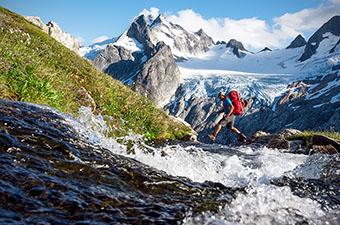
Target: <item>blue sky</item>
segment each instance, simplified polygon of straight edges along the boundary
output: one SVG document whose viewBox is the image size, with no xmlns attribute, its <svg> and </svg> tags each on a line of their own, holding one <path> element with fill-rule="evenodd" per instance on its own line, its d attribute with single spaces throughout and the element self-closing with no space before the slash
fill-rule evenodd
<svg viewBox="0 0 340 225">
<path fill-rule="evenodd" d="M 51 20 L 55 21 L 66 31 L 77 37 L 81 37 L 85 40 L 85 44 L 90 44 L 96 38 L 104 35 L 110 37 L 117 36 L 123 32 L 128 26 L 132 19 L 144 9 L 149 9 L 152 7 L 158 8 L 160 12 L 169 14 L 174 16 L 173 20 L 182 25 L 187 23 L 190 18 L 179 14 L 180 11 L 185 12 L 189 10 L 203 19 L 207 21 L 213 19 L 217 19 L 223 28 L 227 26 L 225 21 L 237 22 L 247 18 L 252 18 L 248 24 L 255 21 L 265 23 L 265 27 L 261 29 L 273 32 L 279 24 L 273 20 L 287 13 L 292 14 L 300 12 L 306 9 L 316 9 L 333 4 L 337 5 L 338 0 L 264 0 L 223 1 L 211 0 L 117 0 L 95 0 L 97 1 L 81 0 L 0 0 L 0 5 L 9 9 L 22 15 L 35 15 L 41 17 L 45 23 Z M 300 31 L 308 35 L 314 27 Z M 300 30 L 290 31 L 289 38 Z M 257 44 L 249 44 L 250 47 L 256 48 Z M 230 32 L 225 35 L 225 39 L 231 36 Z M 195 24 L 195 28 L 200 25 Z M 215 31 L 210 31 L 211 35 Z"/>
</svg>

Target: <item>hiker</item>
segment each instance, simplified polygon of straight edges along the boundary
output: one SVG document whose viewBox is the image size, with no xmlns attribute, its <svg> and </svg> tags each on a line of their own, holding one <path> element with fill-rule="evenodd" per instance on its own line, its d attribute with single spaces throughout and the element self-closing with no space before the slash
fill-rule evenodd
<svg viewBox="0 0 340 225">
<path fill-rule="evenodd" d="M 234 127 L 234 122 L 236 114 L 237 115 L 242 115 L 246 106 L 247 102 L 245 100 L 241 99 L 239 94 L 236 90 L 232 90 L 227 94 L 229 95 L 226 95 L 221 92 L 217 95 L 223 103 L 223 109 L 218 112 L 220 113 L 224 113 L 223 117 L 218 123 L 215 128 L 215 131 L 211 134 L 208 135 L 213 142 L 220 131 L 222 127 L 226 125 L 232 132 L 238 135 L 239 135 L 239 141 L 243 141 L 242 142 L 246 141 L 246 136 L 240 132 L 237 128 Z"/>
</svg>

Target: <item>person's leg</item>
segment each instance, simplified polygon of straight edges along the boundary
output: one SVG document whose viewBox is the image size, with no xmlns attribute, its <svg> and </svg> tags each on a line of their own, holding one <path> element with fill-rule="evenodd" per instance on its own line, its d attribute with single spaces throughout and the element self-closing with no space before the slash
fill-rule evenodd
<svg viewBox="0 0 340 225">
<path fill-rule="evenodd" d="M 217 124 L 215 128 L 215 130 L 212 135 L 216 137 L 220 131 L 222 127 L 220 124 Z"/>
<path fill-rule="evenodd" d="M 222 118 L 215 127 L 215 129 L 213 133 L 209 135 L 210 138 L 213 142 L 220 131 L 222 127 L 223 121 L 224 123 L 224 118 Z"/>
<path fill-rule="evenodd" d="M 234 126 L 235 115 L 234 117 L 233 115 L 231 119 L 230 117 L 229 123 L 228 121 L 227 127 L 234 133 L 238 135 L 239 135 L 239 140 L 243 141 L 247 139 L 247 137 L 235 127 Z"/>
</svg>

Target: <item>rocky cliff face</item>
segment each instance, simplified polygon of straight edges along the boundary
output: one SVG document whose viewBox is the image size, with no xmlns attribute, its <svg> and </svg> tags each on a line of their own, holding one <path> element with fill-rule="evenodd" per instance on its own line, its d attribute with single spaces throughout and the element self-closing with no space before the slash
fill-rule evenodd
<svg viewBox="0 0 340 225">
<path fill-rule="evenodd" d="M 110 44 L 96 56 L 93 62 L 97 68 L 111 75 L 115 78 L 125 83 L 130 85 L 138 92 L 154 101 L 157 104 L 162 106 L 164 102 L 168 101 L 175 92 L 179 84 L 180 74 L 170 47 L 163 42 L 154 43 L 150 22 L 148 17 L 141 15 L 134 20 L 129 29 L 118 38 L 114 43 Z M 160 23 L 160 17 L 151 23 Z"/>
<path fill-rule="evenodd" d="M 134 77 L 133 76 L 141 67 L 140 62 L 141 58 L 138 54 L 131 51 L 123 47 L 110 44 L 102 51 L 96 57 L 93 62 L 96 67 L 100 70 L 112 75 L 116 79 L 120 80 L 123 82 L 130 84 L 134 81 L 130 80 Z"/>
<path fill-rule="evenodd" d="M 66 47 L 79 54 L 80 54 L 79 49 L 80 51 L 80 45 L 77 40 L 76 38 L 72 37 L 69 33 L 65 32 L 60 28 L 58 24 L 52 21 L 50 21 L 46 24 L 44 24 L 42 20 L 39 17 L 35 16 L 26 16 L 25 18 L 37 26 L 45 32 L 47 33 L 61 43 Z"/>
<path fill-rule="evenodd" d="M 173 24 L 167 21 L 163 16 L 159 15 L 155 18 L 150 15 L 146 15 L 142 14 L 136 18 L 126 32 L 125 32 L 112 43 L 107 45 L 105 49 L 98 52 L 93 61 L 94 65 L 99 69 L 113 76 L 113 77 L 133 86 L 135 90 L 146 96 L 161 105 L 168 100 L 175 92 L 179 84 L 179 70 L 174 59 L 182 59 L 188 55 L 193 55 L 202 53 L 208 50 L 209 46 L 213 44 L 212 38 L 205 34 L 203 30 L 193 33 L 188 32 L 178 25 Z"/>
<path fill-rule="evenodd" d="M 321 41 L 326 38 L 329 38 L 329 35 L 326 34 L 329 33 L 339 37 L 340 35 L 340 16 L 334 16 L 327 22 L 320 27 L 309 39 L 306 45 L 303 55 L 299 58 L 300 61 L 304 61 L 308 59 L 313 55 L 314 55 L 319 47 Z M 331 48 L 327 50 L 331 51 Z"/>
<path fill-rule="evenodd" d="M 155 48 L 155 52 L 150 58 L 144 65 L 136 77 L 135 86 L 135 90 L 145 96 L 149 98 L 157 104 L 160 105 L 164 105 L 164 102 L 167 102 L 174 93 L 179 85 L 180 81 L 180 73 L 172 54 L 170 48 L 162 42 L 159 42 Z"/>
<path fill-rule="evenodd" d="M 249 51 L 244 48 L 243 44 L 235 39 L 231 39 L 226 45 L 227 48 L 231 48 L 233 53 L 239 58 L 241 58 L 245 56 L 247 51 L 248 53 Z"/>
</svg>

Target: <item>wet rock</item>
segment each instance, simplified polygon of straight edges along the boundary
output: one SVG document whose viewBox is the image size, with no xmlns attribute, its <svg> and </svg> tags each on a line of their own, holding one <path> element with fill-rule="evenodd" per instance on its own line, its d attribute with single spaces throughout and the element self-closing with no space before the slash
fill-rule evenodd
<svg viewBox="0 0 340 225">
<path fill-rule="evenodd" d="M 288 140 L 285 139 L 283 135 L 279 134 L 280 135 L 273 135 L 266 146 L 270 148 L 285 149 L 290 149 L 290 145 Z"/>
<path fill-rule="evenodd" d="M 288 141 L 285 139 L 283 134 L 270 134 L 262 131 L 258 131 L 252 136 L 251 143 L 254 144 L 259 145 L 263 145 L 269 148 L 285 149 L 289 149 L 290 146 Z"/>
<path fill-rule="evenodd" d="M 329 144 L 330 145 L 313 145 L 312 148 L 313 151 L 319 153 L 330 154 L 334 154 L 338 153 L 337 149 L 333 146 Z"/>
<path fill-rule="evenodd" d="M 206 211 L 216 211 L 230 201 L 236 189 L 227 188 L 220 184 L 210 182 L 196 183 L 184 178 L 170 176 L 163 172 L 149 167 L 132 159 L 114 154 L 107 149 L 99 147 L 87 142 L 70 124 L 69 120 L 62 114 L 45 106 L 39 106 L 25 103 L 0 100 L 0 223 L 9 224 L 25 223 L 30 224 L 74 224 L 79 223 L 106 224 L 177 224 L 182 221 L 189 212 L 198 213 Z"/>
<path fill-rule="evenodd" d="M 260 131 L 256 132 L 252 137 L 250 142 L 247 144 L 257 145 L 261 145 L 266 146 L 269 148 L 286 149 L 292 152 L 297 153 L 307 154 L 314 153 L 319 153 L 334 154 L 339 152 L 340 146 L 339 142 L 335 140 L 322 135 L 316 135 L 312 136 L 310 140 L 305 139 L 302 135 L 299 139 L 296 139 L 291 141 L 287 140 L 292 136 L 301 134 L 302 132 L 298 130 L 294 129 L 286 129 L 281 132 L 277 134 L 271 134 L 266 132 Z M 312 150 L 312 152 L 309 151 Z"/>
<path fill-rule="evenodd" d="M 334 153 L 340 152 L 340 143 L 337 141 L 331 138 L 321 135 L 314 135 L 312 138 L 312 145 L 315 146 L 325 146 L 324 150 L 329 153 L 336 154 Z M 315 148 L 320 148 L 318 147 L 317 147 Z M 324 152 L 323 150 L 322 152 Z"/>
<path fill-rule="evenodd" d="M 191 133 L 187 135 L 183 138 L 183 141 L 197 142 L 197 133 L 195 132 L 196 133 Z"/>
<path fill-rule="evenodd" d="M 289 142 L 290 144 L 290 150 L 293 152 L 300 152 L 305 151 L 305 142 L 302 140 L 294 140 Z"/>
<path fill-rule="evenodd" d="M 303 133 L 299 130 L 295 129 L 285 129 L 281 132 L 279 133 L 285 137 L 283 138 L 287 138 L 286 139 L 292 136 L 297 135 Z"/>
</svg>

